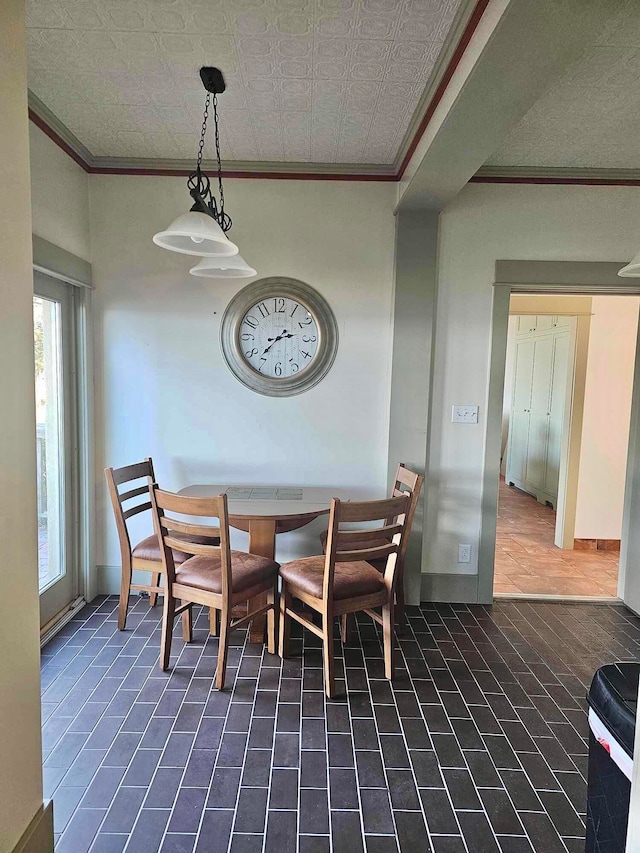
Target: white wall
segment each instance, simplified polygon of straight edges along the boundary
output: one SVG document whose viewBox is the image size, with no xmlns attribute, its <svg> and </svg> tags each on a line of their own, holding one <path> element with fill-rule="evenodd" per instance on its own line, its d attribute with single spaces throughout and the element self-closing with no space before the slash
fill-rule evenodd
<svg viewBox="0 0 640 853">
<path fill-rule="evenodd" d="M 428 501 L 428 528 L 424 556 L 424 571 L 452 573 L 477 572 L 477 548 L 480 531 L 482 485 L 494 272 L 496 259 L 596 261 L 623 261 L 636 253 L 640 228 L 640 190 L 634 188 L 535 186 L 469 184 L 441 215 L 438 304 Z M 478 426 L 450 424 L 452 403 L 479 403 L 480 419 Z M 472 562 L 469 566 L 456 564 L 458 543 L 473 544 Z"/>
<path fill-rule="evenodd" d="M 316 388 L 296 397 L 280 399 L 261 396 L 243 387 L 225 367 L 218 343 L 223 310 L 242 284 L 194 278 L 188 274 L 190 259 L 154 246 L 150 237 L 186 209 L 189 201 L 183 178 L 92 176 L 90 189 L 96 334 L 97 516 L 97 563 L 116 567 L 119 557 L 113 520 L 107 504 L 102 469 L 153 456 L 159 481 L 170 489 L 197 482 L 271 483 L 348 486 L 357 494 L 385 494 L 389 419 L 391 326 L 394 229 L 394 186 L 383 183 L 314 182 L 237 180 L 225 182 L 227 208 L 234 220 L 233 235 L 247 261 L 258 269 L 260 277 L 280 275 L 298 278 L 315 287 L 329 302 L 339 323 L 340 343 L 336 360 L 328 376 Z M 318 550 L 318 523 L 278 538 L 278 558 Z"/>
<path fill-rule="evenodd" d="M 621 535 L 633 380 L 638 326 L 639 299 L 635 297 L 615 297 L 597 296 L 593 298 L 588 352 L 576 511 L 575 538 L 594 539 L 620 539 Z"/>
<path fill-rule="evenodd" d="M 0 719 L 3 725 L 0 740 L 0 853 L 12 851 L 42 804 L 40 707 L 39 638 L 35 448 L 35 415 L 31 236 L 24 5 L 20 0 L 5 0 L 0 5 L 0 113 L 3 122 L 0 137 L 0 309 L 0 397 L 5 415 L 0 421 L 0 541 L 2 545 L 2 595 L 0 599 L 0 623 L 2 627 L 2 654 L 0 658 Z"/>
<path fill-rule="evenodd" d="M 65 153 L 34 124 L 29 123 L 30 158 L 32 181 L 31 193 L 32 203 L 33 233 L 46 240 L 85 260 L 90 260 L 91 253 L 89 209 L 89 177 L 80 166 Z"/>
</svg>

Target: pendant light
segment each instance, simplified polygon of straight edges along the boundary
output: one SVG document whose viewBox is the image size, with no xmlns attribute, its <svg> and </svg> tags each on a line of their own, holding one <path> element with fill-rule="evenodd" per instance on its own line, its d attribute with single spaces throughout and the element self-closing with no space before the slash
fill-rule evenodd
<svg viewBox="0 0 640 853">
<path fill-rule="evenodd" d="M 239 254 L 226 257 L 203 257 L 199 263 L 190 270 L 191 275 L 198 277 L 213 278 L 248 278 L 257 275 L 256 270 L 249 266 Z"/>
<path fill-rule="evenodd" d="M 626 266 L 618 271 L 618 276 L 625 277 L 640 277 L 640 250 Z"/>
<path fill-rule="evenodd" d="M 211 67 L 201 67 L 200 76 L 206 92 L 205 105 L 196 165 L 196 170 L 189 175 L 187 185 L 194 204 L 189 211 L 177 217 L 166 230 L 153 235 L 154 244 L 171 251 L 211 259 L 228 259 L 238 255 L 238 247 L 226 236 L 232 225 L 231 219 L 224 209 L 224 197 L 220 151 L 217 96 L 225 91 L 226 85 L 221 70 Z M 214 197 L 208 175 L 202 171 L 203 153 L 210 105 L 213 109 L 219 201 Z M 256 275 L 253 270 L 244 275 Z M 242 262 L 248 271 L 252 269 Z M 242 266 L 235 266 L 239 271 Z"/>
</svg>

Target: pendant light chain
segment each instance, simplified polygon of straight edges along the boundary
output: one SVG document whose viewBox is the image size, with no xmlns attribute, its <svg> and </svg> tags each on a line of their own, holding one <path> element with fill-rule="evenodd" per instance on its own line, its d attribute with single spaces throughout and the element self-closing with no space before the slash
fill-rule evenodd
<svg viewBox="0 0 640 853">
<path fill-rule="evenodd" d="M 207 92 L 204 111 L 197 157 L 197 171 L 201 171 L 201 165 L 203 157 L 203 152 L 205 140 L 207 125 L 211 95 Z M 217 118 L 216 120 L 216 126 L 217 124 Z"/>
<path fill-rule="evenodd" d="M 229 216 L 224 212 L 224 195 L 220 149 L 219 122 L 217 104 L 217 94 L 207 91 L 197 155 L 196 170 L 190 175 L 187 183 L 195 204 L 193 209 L 198 209 L 211 215 L 218 223 L 225 233 L 231 228 L 232 222 Z M 207 174 L 202 171 L 202 165 L 208 120 L 212 104 L 215 129 L 215 142 L 219 196 L 219 204 L 211 191 L 210 180 Z"/>
</svg>

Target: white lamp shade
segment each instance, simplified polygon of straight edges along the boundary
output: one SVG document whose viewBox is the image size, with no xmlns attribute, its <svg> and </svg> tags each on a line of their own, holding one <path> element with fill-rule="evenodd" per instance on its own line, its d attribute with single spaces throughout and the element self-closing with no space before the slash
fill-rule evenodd
<svg viewBox="0 0 640 853">
<path fill-rule="evenodd" d="M 193 275 L 199 277 L 228 279 L 233 278 L 249 278 L 257 275 L 257 271 L 248 265 L 240 255 L 238 254 L 228 257 L 203 257 L 201 261 L 189 271 Z"/>
<path fill-rule="evenodd" d="M 210 257 L 230 256 L 237 255 L 238 247 L 227 238 L 217 221 L 207 214 L 195 211 L 191 211 L 176 218 L 166 230 L 153 235 L 153 242 L 159 246 L 174 252 L 190 255 Z"/>
<path fill-rule="evenodd" d="M 639 251 L 627 265 L 618 271 L 618 275 L 622 277 L 640 277 L 640 253 Z"/>
</svg>

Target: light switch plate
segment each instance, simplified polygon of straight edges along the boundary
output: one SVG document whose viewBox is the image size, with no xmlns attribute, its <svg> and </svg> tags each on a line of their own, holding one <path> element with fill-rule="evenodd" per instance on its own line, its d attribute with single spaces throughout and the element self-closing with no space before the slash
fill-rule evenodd
<svg viewBox="0 0 640 853">
<path fill-rule="evenodd" d="M 456 423 L 477 424 L 479 408 L 477 405 L 452 405 L 452 423 Z"/>
</svg>

